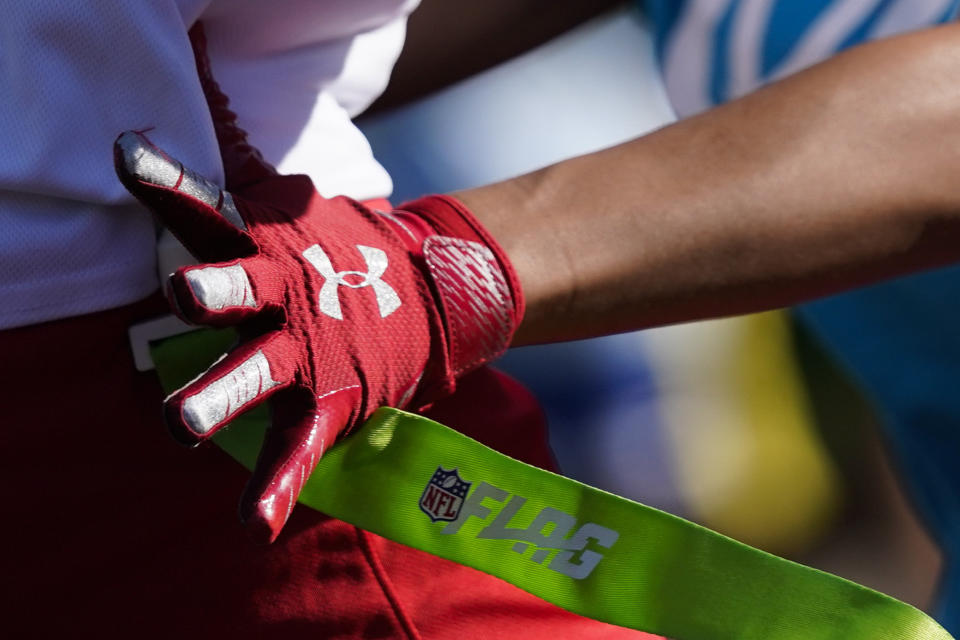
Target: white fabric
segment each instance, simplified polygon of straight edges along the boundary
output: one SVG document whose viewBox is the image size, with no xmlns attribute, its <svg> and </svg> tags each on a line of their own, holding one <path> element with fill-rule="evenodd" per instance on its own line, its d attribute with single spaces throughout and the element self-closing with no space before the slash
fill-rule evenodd
<svg viewBox="0 0 960 640">
<path fill-rule="evenodd" d="M 282 172 L 308 173 L 326 195 L 342 193 L 361 199 L 390 195 L 391 182 L 350 120 L 382 92 L 403 40 L 406 17 L 419 0 L 153 0 L 146 2 L 45 0 L 7 3 L 0 26 L 0 220 L 0 329 L 114 307 L 136 300 L 156 288 L 154 248 L 156 234 L 151 219 L 121 186 L 113 170 L 112 143 L 126 129 L 150 129 L 149 138 L 203 175 L 221 182 L 222 170 L 210 120 L 198 83 L 186 30 L 199 18 L 206 24 L 212 68 L 253 141 Z"/>
</svg>

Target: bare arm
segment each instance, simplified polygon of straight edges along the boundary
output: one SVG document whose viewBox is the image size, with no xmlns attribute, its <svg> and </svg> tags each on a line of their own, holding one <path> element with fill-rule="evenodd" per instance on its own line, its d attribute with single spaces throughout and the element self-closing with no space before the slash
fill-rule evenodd
<svg viewBox="0 0 960 640">
<path fill-rule="evenodd" d="M 950 26 L 863 46 L 740 100 L 617 147 L 561 163 L 523 177 L 457 194 L 498 238 L 517 267 L 528 301 L 528 311 L 516 344 L 574 338 L 776 307 L 960 259 L 960 26 Z"/>
</svg>

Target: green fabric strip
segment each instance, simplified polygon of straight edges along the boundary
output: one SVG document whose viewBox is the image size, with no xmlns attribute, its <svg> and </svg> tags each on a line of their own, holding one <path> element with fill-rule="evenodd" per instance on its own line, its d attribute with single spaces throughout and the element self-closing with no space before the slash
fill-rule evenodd
<svg viewBox="0 0 960 640">
<path fill-rule="evenodd" d="M 682 519 L 509 458 L 433 421 L 394 409 L 381 409 L 360 429 L 328 451 L 299 496 L 303 504 L 393 540 L 489 573 L 570 611 L 602 621 L 683 640 L 945 640 L 952 637 L 924 613 L 894 599 L 848 581 L 757 550 Z M 171 390 L 190 378 L 232 341 L 229 333 L 204 331 L 168 339 L 154 346 L 152 352 L 164 385 Z M 248 468 L 254 463 L 266 424 L 265 412 L 253 411 L 236 420 L 215 441 Z"/>
</svg>

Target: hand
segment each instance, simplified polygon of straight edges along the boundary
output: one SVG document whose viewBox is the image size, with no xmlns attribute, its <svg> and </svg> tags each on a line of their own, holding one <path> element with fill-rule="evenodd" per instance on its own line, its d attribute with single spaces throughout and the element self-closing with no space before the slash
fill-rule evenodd
<svg viewBox="0 0 960 640">
<path fill-rule="evenodd" d="M 285 522 L 307 477 L 333 440 L 368 418 L 379 406 L 420 408 L 453 389 L 457 377 L 495 358 L 507 347 L 522 314 L 523 303 L 518 283 L 504 254 L 460 202 L 440 195 L 420 199 L 392 212 L 374 211 L 348 198 L 321 198 L 307 176 L 279 176 L 249 145 L 198 57 L 224 160 L 228 192 L 185 168 L 137 132 L 122 133 L 115 145 L 116 168 L 122 183 L 168 227 L 202 264 L 178 269 L 169 279 L 168 293 L 176 313 L 189 322 L 214 326 L 237 325 L 241 338 L 239 344 L 198 378 L 165 400 L 165 418 L 178 440 L 194 445 L 210 437 L 237 415 L 271 397 L 272 422 L 252 476 L 241 499 L 240 516 L 257 539 L 273 541 Z"/>
</svg>

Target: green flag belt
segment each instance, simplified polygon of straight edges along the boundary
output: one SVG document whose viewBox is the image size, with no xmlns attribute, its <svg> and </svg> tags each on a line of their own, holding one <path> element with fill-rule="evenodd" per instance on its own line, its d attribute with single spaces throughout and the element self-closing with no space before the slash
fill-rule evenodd
<svg viewBox="0 0 960 640">
<path fill-rule="evenodd" d="M 952 637 L 927 615 L 913 607 L 853 582 L 765 553 L 680 518 L 509 458 L 444 426 L 417 415 L 387 408 L 379 410 L 365 425 L 326 453 L 298 498 L 302 504 L 392 540 L 491 574 L 562 608 L 593 619 L 682 640 L 946 640 Z M 205 330 L 154 342 L 150 351 L 164 386 L 169 390 L 184 384 L 224 351 L 232 340 L 231 332 Z M 268 420 L 264 409 L 255 409 L 234 420 L 232 426 L 215 437 L 217 444 L 250 469 L 254 464 Z"/>
</svg>

